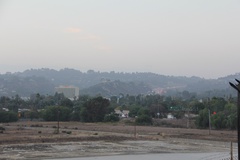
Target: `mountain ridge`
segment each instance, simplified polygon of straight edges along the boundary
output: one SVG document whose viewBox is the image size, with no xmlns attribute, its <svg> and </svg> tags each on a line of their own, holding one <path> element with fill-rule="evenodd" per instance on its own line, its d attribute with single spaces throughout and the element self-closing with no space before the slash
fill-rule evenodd
<svg viewBox="0 0 240 160">
<path fill-rule="evenodd" d="M 111 72 L 102 72 L 91 70 L 86 71 L 88 72 L 81 72 L 80 70 L 65 68 L 58 71 L 53 69 L 45 68 L 40 69 L 31 69 L 20 72 L 0 74 L 0 96 L 4 95 L 7 96 L 13 96 L 13 94 L 17 94 L 27 96 L 34 93 L 49 94 L 54 94 L 54 87 L 61 85 L 72 85 L 76 86 L 80 88 L 80 93 L 85 94 L 89 94 L 94 95 L 94 93 L 98 94 L 105 95 L 117 94 L 117 92 L 124 92 L 121 90 L 125 90 L 124 94 L 140 94 L 159 93 L 163 94 L 169 91 L 181 92 L 185 90 L 190 92 L 194 92 L 198 94 L 201 94 L 208 91 L 212 91 L 225 92 L 225 90 L 227 94 L 233 93 L 230 89 L 228 82 L 230 81 L 234 81 L 235 78 L 240 79 L 240 72 L 233 75 L 229 75 L 225 77 L 221 77 L 216 79 L 207 79 L 194 76 L 190 77 L 182 76 L 167 76 L 159 74 L 148 72 L 138 72 L 130 73 L 109 71 Z M 14 88 L 18 88 L 18 90 L 14 92 Z"/>
</svg>

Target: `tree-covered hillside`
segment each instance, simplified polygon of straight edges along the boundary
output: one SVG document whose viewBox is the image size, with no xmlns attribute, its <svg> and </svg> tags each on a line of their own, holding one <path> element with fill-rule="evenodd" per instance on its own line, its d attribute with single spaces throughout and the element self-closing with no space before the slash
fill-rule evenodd
<svg viewBox="0 0 240 160">
<path fill-rule="evenodd" d="M 110 71 L 112 72 L 102 72 L 90 70 L 86 72 L 82 72 L 74 69 L 62 69 L 58 71 L 51 69 L 45 68 L 43 69 L 32 69 L 21 72 L 4 74 L 0 75 L 0 96 L 2 95 L 13 96 L 17 94 L 24 96 L 29 96 L 33 93 L 50 94 L 54 94 L 54 87 L 61 85 L 73 85 L 80 88 L 80 92 L 93 95 L 96 94 L 107 95 L 123 93 L 130 94 L 147 94 L 152 92 L 164 94 L 175 94 L 179 92 L 186 91 L 193 92 L 199 95 L 207 94 L 207 96 L 215 96 L 213 95 L 221 96 L 233 94 L 237 94 L 231 89 L 228 83 L 230 81 L 234 81 L 235 78 L 240 78 L 240 74 L 237 74 L 217 79 L 206 79 L 198 77 L 171 76 L 167 76 L 153 73 L 127 73 Z"/>
</svg>

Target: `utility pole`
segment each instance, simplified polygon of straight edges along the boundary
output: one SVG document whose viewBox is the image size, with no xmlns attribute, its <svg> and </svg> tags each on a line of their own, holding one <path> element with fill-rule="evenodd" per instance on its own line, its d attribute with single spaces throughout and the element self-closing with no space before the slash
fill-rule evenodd
<svg viewBox="0 0 240 160">
<path fill-rule="evenodd" d="M 238 128 L 237 126 L 238 138 L 238 160 L 240 160 L 240 81 L 236 79 L 234 80 L 236 80 L 238 84 L 234 84 L 230 82 L 229 83 L 231 87 L 233 87 L 236 91 L 237 89 L 238 94 L 237 109 L 237 120 L 238 118 L 237 123 Z"/>
<path fill-rule="evenodd" d="M 188 108 L 187 111 L 187 129 L 189 129 L 190 123 L 190 108 Z"/>
<path fill-rule="evenodd" d="M 208 97 L 207 101 L 208 110 L 208 114 L 209 126 L 209 136 L 211 133 L 211 112 L 209 102 L 210 101 Z"/>
<path fill-rule="evenodd" d="M 57 121 L 58 119 L 57 128 L 57 134 L 59 134 L 59 118 L 60 110 L 58 110 L 57 115 Z"/>
<path fill-rule="evenodd" d="M 209 116 L 209 136 L 211 133 L 211 116 L 209 115 L 211 115 L 210 111 L 210 107 L 208 110 Z"/>
<path fill-rule="evenodd" d="M 136 127 L 136 123 L 134 126 L 134 135 L 135 141 L 137 138 L 137 134 Z"/>
</svg>

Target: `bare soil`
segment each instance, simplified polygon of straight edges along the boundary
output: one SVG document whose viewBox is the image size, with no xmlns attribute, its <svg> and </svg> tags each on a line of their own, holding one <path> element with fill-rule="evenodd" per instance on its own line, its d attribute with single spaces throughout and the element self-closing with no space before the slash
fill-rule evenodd
<svg viewBox="0 0 240 160">
<path fill-rule="evenodd" d="M 229 150 L 230 142 L 237 142 L 237 132 L 224 130 L 225 131 L 213 130 L 209 134 L 209 130 L 178 128 L 155 127 L 151 126 L 136 126 L 126 125 L 122 123 L 111 124 L 101 123 L 60 122 L 58 135 L 57 122 L 41 122 L 23 121 L 14 123 L 0 124 L 5 130 L 0 135 L 0 160 L 5 159 L 35 159 L 58 158 L 70 157 L 93 156 L 103 155 L 122 154 L 155 153 L 195 152 L 199 152 L 224 151 Z"/>
</svg>

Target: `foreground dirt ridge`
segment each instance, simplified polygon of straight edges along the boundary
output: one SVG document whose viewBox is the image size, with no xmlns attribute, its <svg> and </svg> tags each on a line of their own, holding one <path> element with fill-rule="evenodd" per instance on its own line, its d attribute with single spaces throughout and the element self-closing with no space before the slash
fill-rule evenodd
<svg viewBox="0 0 240 160">
<path fill-rule="evenodd" d="M 149 127 L 145 126 L 129 126 L 121 124 L 89 124 L 74 122 L 60 123 L 59 133 L 57 134 L 56 122 L 16 122 L 18 123 L 0 124 L 5 130 L 0 135 L 0 160 L 7 159 L 40 159 L 55 158 L 74 157 L 107 155 L 126 154 L 162 153 L 181 153 L 212 152 L 225 152 L 230 150 L 230 143 L 231 141 L 235 142 L 237 139 L 237 135 L 236 131 L 211 131 L 210 136 L 207 130 L 188 129 L 176 128 Z M 236 149 L 236 144 L 234 144 L 234 149 Z"/>
</svg>

